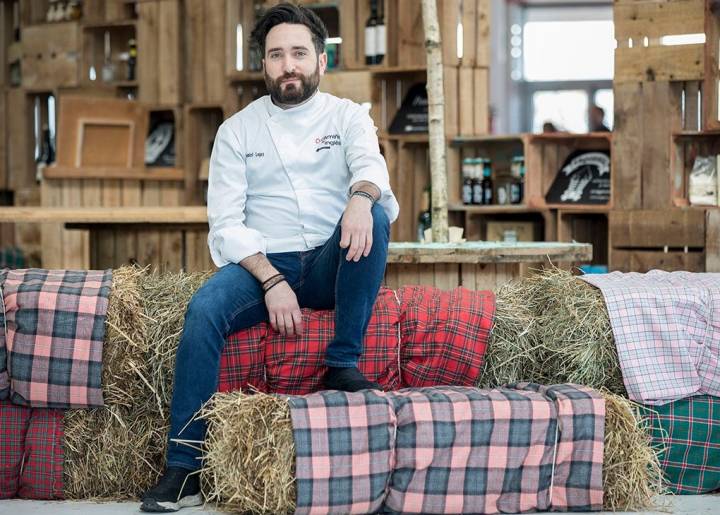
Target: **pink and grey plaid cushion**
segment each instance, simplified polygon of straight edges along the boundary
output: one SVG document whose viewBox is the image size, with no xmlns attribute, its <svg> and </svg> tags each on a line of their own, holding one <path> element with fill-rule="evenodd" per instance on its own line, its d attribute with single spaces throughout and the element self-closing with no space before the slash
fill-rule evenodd
<svg viewBox="0 0 720 515">
<path fill-rule="evenodd" d="M 654 270 L 644 274 L 614 272 L 610 274 L 587 275 L 580 278 L 601 289 L 607 306 L 625 385 L 630 399 L 647 404 L 660 404 L 702 393 L 720 397 L 720 289 L 720 274 L 680 272 L 667 272 Z"/>
<path fill-rule="evenodd" d="M 6 325 L 4 304 L 2 297 L 2 286 L 4 282 L 7 270 L 3 269 L 0 272 L 0 400 L 9 398 L 10 388 L 9 376 L 7 370 L 7 353 L 6 344 L 5 325 Z"/>
<path fill-rule="evenodd" d="M 417 513 L 493 513 L 535 510 L 599 510 L 602 506 L 602 471 L 605 405 L 602 397 L 591 390 L 571 385 L 545 387 L 533 384 L 519 384 L 507 388 L 492 390 L 458 387 L 427 388 L 386 393 L 374 392 L 345 393 L 332 391 L 290 398 L 291 412 L 297 457 L 297 513 L 362 513 L 382 509 L 392 512 Z"/>
<path fill-rule="evenodd" d="M 5 304 L 7 329 L 6 340 L 8 356 L 7 361 L 11 387 L 11 400 L 17 404 L 35 407 L 70 408 L 82 408 L 102 405 L 101 376 L 103 342 L 105 333 L 105 321 L 112 278 L 112 271 L 78 271 L 26 269 L 8 271 L 2 288 Z"/>
</svg>

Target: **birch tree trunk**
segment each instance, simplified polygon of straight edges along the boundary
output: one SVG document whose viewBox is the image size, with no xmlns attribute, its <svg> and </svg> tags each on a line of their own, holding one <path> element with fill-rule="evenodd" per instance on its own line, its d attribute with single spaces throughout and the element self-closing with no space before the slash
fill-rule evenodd
<svg viewBox="0 0 720 515">
<path fill-rule="evenodd" d="M 422 0 L 422 14 L 425 37 L 425 44 L 427 59 L 427 84 L 429 124 L 429 149 L 432 197 L 432 236 L 434 242 L 448 242 L 448 234 L 447 188 L 444 101 L 442 52 L 436 0 Z"/>
</svg>

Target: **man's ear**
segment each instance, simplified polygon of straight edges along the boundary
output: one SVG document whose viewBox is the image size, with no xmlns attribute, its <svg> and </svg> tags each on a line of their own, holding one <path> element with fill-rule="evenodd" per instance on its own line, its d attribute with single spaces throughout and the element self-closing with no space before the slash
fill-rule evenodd
<svg viewBox="0 0 720 515">
<path fill-rule="evenodd" d="M 324 75 L 326 71 L 327 67 L 327 62 L 328 58 L 326 52 L 322 52 L 319 56 L 319 72 L 320 76 Z"/>
</svg>

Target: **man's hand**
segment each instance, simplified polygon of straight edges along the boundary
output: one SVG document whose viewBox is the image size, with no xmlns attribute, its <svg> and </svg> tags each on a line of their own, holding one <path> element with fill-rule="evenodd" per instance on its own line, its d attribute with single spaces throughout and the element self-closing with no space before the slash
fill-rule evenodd
<svg viewBox="0 0 720 515">
<path fill-rule="evenodd" d="M 359 261 L 361 257 L 368 257 L 372 246 L 373 220 L 371 212 L 372 204 L 367 198 L 358 195 L 356 196 L 351 196 L 342 218 L 341 227 L 341 235 L 340 248 L 349 248 L 346 259 L 348 260 Z"/>
<path fill-rule="evenodd" d="M 302 319 L 300 310 L 296 295 L 292 289 L 286 281 L 283 281 L 272 288 L 265 294 L 265 302 L 269 315 L 269 320 L 273 329 L 282 334 L 287 336 L 298 335 L 302 335 Z"/>
</svg>

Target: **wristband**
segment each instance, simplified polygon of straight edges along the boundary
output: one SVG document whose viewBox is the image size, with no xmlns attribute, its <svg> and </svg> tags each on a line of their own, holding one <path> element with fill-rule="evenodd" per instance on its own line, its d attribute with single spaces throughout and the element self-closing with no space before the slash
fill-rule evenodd
<svg viewBox="0 0 720 515">
<path fill-rule="evenodd" d="M 361 196 L 366 198 L 371 201 L 371 205 L 374 205 L 376 201 L 375 197 L 371 194 L 367 192 L 361 190 L 357 190 L 351 194 L 351 198 L 353 196 Z"/>
<path fill-rule="evenodd" d="M 263 282 L 262 283 L 262 288 L 265 289 L 266 285 L 274 279 L 275 279 L 279 277 L 284 277 L 282 273 L 278 273 L 270 277 Z"/>
<path fill-rule="evenodd" d="M 268 287 L 268 288 L 264 290 L 264 295 L 265 295 L 274 287 L 283 282 L 287 282 L 286 281 L 284 278 L 282 278 Z"/>
</svg>

